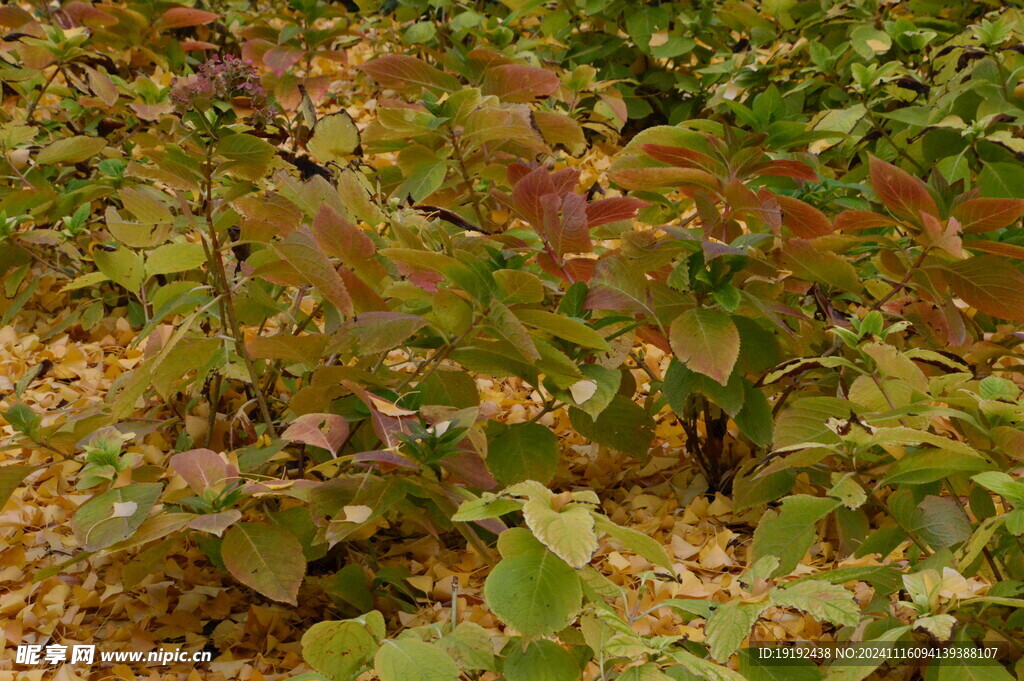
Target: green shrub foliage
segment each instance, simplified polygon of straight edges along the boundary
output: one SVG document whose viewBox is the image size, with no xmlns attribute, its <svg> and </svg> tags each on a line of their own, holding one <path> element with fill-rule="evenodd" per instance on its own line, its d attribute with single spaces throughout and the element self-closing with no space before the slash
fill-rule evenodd
<svg viewBox="0 0 1024 681">
<path fill-rule="evenodd" d="M 1023 402 L 1018 358 L 1024 333 L 1023 14 L 1009 4 L 980 2 L 722 2 L 357 0 L 352 8 L 319 0 L 177 4 L 139 0 L 48 9 L 39 3 L 1 7 L 3 108 L 0 112 L 0 257 L 5 325 L 30 301 L 40 267 L 56 273 L 76 308 L 64 327 L 89 329 L 109 314 L 127 319 L 145 359 L 116 382 L 103 408 L 46 420 L 19 399 L 29 375 L 3 402 L 15 446 L 43 448 L 81 465 L 77 488 L 89 496 L 71 523 L 83 552 L 166 551 L 169 540 L 194 537 L 215 565 L 266 598 L 295 605 L 310 566 L 332 561 L 386 520 L 411 520 L 469 545 L 494 562 L 483 591 L 486 605 L 508 628 L 500 653 L 485 629 L 457 619 L 391 636 L 366 583 L 377 565 L 350 563 L 331 578 L 344 618 L 315 623 L 301 642 L 314 679 L 347 681 L 372 668 L 382 681 L 450 681 L 494 671 L 510 681 L 572 681 L 596 664 L 603 679 L 765 679 L 768 672 L 732 657 L 770 607 L 802 611 L 825 623 L 839 640 L 968 644 L 995 639 L 1019 650 L 1024 564 Z M 562 411 L 580 436 L 643 461 L 660 419 L 677 419 L 686 441 L 679 463 L 697 468 L 707 491 L 732 495 L 737 509 L 764 509 L 750 535 L 743 598 L 724 603 L 672 599 L 658 606 L 703 623 L 704 642 L 634 633 L 635 612 L 618 611 L 679 568 L 657 541 L 610 521 L 584 480 L 551 489 L 560 467 L 558 435 L 537 420 Z M 476 378 L 530 385 L 538 401 L 528 423 L 502 423 L 481 399 Z M 157 475 L 122 447 L 138 418 L 156 419 L 176 445 Z M 648 560 L 652 570 L 630 588 L 615 585 L 589 564 L 602 539 Z M 823 540 L 845 556 L 881 556 L 878 564 L 791 578 L 810 548 Z M 237 399 L 224 453 L 193 439 L 184 423 Z M 949 600 L 938 592 L 951 575 L 982 576 L 995 585 L 982 597 Z M 365 53 L 344 88 L 320 75 L 318 63 Z M 932 662 L 927 679 L 966 679 L 962 659 Z M 587 156 L 615 157 L 593 187 L 580 181 Z M 3 499 L 34 469 L 16 464 L 0 468 Z M 865 678 L 874 668 L 835 664 L 826 678 Z M 354 91 L 378 98 L 371 110 L 345 98 Z M 983 678 L 1011 678 L 1002 666 L 990 666 Z M 410 603 L 399 586 L 386 597 Z M 874 596 L 853 597 L 858 581 Z M 908 560 L 886 561 L 901 546 Z"/>
</svg>

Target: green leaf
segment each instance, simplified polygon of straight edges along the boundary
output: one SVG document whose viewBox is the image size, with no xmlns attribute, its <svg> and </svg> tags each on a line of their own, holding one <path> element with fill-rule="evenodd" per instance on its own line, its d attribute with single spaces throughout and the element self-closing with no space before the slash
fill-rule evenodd
<svg viewBox="0 0 1024 681">
<path fill-rule="evenodd" d="M 525 648 L 520 645 L 513 645 L 503 664 L 503 672 L 507 681 L 579 681 L 581 670 L 578 660 L 572 653 L 552 641 L 544 639 L 530 642 Z"/>
<path fill-rule="evenodd" d="M 978 186 L 985 197 L 998 198 L 1024 198 L 1024 169 L 1017 163 L 1000 162 L 1002 163 L 985 163 L 978 177 Z"/>
<path fill-rule="evenodd" d="M 541 303 L 545 296 L 543 284 L 539 277 L 531 273 L 518 270 L 506 269 L 495 270 L 493 275 L 502 293 L 501 300 L 508 305 L 527 303 L 525 304 Z"/>
<path fill-rule="evenodd" d="M 738 372 L 731 373 L 727 385 L 722 385 L 705 375 L 689 369 L 678 360 L 673 358 L 664 377 L 663 392 L 671 408 L 678 414 L 685 414 L 687 397 L 694 393 L 702 394 L 724 410 L 728 414 L 735 417 L 741 412 L 746 398 L 745 382 Z"/>
<path fill-rule="evenodd" d="M 874 674 L 875 670 L 889 657 L 886 653 L 894 648 L 898 639 L 911 630 L 912 626 L 899 626 L 889 630 L 869 641 L 863 642 L 872 644 L 873 653 L 869 658 L 838 661 L 833 662 L 829 667 L 825 677 L 825 681 L 861 681 Z"/>
<path fill-rule="evenodd" d="M 1000 663 L 994 660 L 951 657 L 937 659 L 929 663 L 927 672 L 924 678 L 928 681 L 1014 681 L 1015 677 Z"/>
<path fill-rule="evenodd" d="M 439 647 L 410 637 L 393 640 L 384 640 L 374 659 L 374 668 L 381 681 L 458 681 L 460 673 L 453 660 Z"/>
<path fill-rule="evenodd" d="M 345 163 L 348 156 L 354 152 L 360 145 L 360 136 L 359 131 L 351 117 L 347 112 L 341 111 L 325 116 L 317 121 L 307 145 L 310 154 L 321 163 Z"/>
<path fill-rule="evenodd" d="M 580 568 L 589 563 L 591 558 L 598 548 L 598 541 L 595 529 L 595 520 L 589 509 L 582 505 L 570 504 L 558 510 L 552 507 L 551 497 L 538 495 L 529 499 L 523 506 L 523 513 L 527 525 L 539 541 L 573 568 Z"/>
<path fill-rule="evenodd" d="M 449 167 L 446 158 L 424 145 L 417 144 L 405 147 L 399 154 L 398 163 L 406 179 L 399 188 L 393 194 L 403 200 L 408 196 L 415 203 L 421 202 L 442 187 Z"/>
<path fill-rule="evenodd" d="M 774 424 L 772 409 L 763 391 L 744 379 L 744 399 L 743 408 L 733 418 L 742 433 L 758 446 L 767 447 L 771 444 Z"/>
<path fill-rule="evenodd" d="M 675 574 L 675 569 L 672 561 L 662 544 L 646 534 L 616 524 L 606 517 L 601 515 L 595 515 L 595 525 L 597 530 L 604 532 L 620 542 L 627 550 L 641 556 L 654 564 L 667 570 L 670 575 Z"/>
<path fill-rule="evenodd" d="M 456 663 L 461 670 L 468 671 L 488 670 L 495 671 L 495 659 L 491 633 L 479 625 L 472 622 L 461 622 L 454 631 L 438 641 L 437 645 L 447 653 Z"/>
<path fill-rule="evenodd" d="M 71 521 L 71 526 L 78 541 L 88 551 L 95 551 L 105 548 L 130 537 L 146 519 L 161 493 L 162 485 L 158 483 L 136 483 L 131 485 L 110 490 L 94 497 L 78 508 Z"/>
<path fill-rule="evenodd" d="M 587 364 L 580 367 L 580 371 L 586 378 L 570 385 L 568 391 L 563 391 L 558 397 L 582 410 L 595 419 L 609 406 L 619 390 L 623 374 L 619 370 L 610 369 L 594 364 Z"/>
<path fill-rule="evenodd" d="M 685 668 L 696 679 L 700 681 L 747 681 L 743 676 L 729 668 L 682 650 L 673 650 L 669 654 L 674 660 Z"/>
<path fill-rule="evenodd" d="M 241 583 L 274 600 L 297 605 L 297 594 L 305 574 L 306 566 L 301 544 L 294 535 L 278 525 L 251 522 L 235 524 L 227 532 L 222 543 L 222 555 L 227 571 Z"/>
<path fill-rule="evenodd" d="M 521 510 L 522 502 L 497 496 L 491 493 L 485 492 L 480 498 L 464 501 L 459 507 L 456 513 L 452 516 L 452 520 L 458 522 L 466 522 L 498 517 L 505 514 Z M 508 535 L 507 531 L 502 536 Z"/>
<path fill-rule="evenodd" d="M 425 405 L 437 405 L 450 406 L 460 409 L 476 407 L 480 402 L 478 388 L 471 374 L 463 371 L 449 371 L 441 369 L 434 371 L 415 387 L 420 393 L 421 403 Z"/>
<path fill-rule="evenodd" d="M 909 453 L 890 467 L 888 475 L 878 484 L 927 484 L 958 473 L 976 473 L 993 468 L 994 465 L 981 456 L 941 449 L 924 449 Z"/>
<path fill-rule="evenodd" d="M 427 43 L 433 40 L 436 35 L 436 28 L 433 22 L 427 21 L 423 21 L 410 25 L 403 34 L 403 41 L 408 45 L 415 45 Z"/>
<path fill-rule="evenodd" d="M 781 448 L 808 442 L 814 442 L 824 444 L 836 444 L 840 442 L 839 437 L 824 424 L 831 418 L 850 418 L 850 403 L 845 400 L 828 397 L 806 397 L 789 403 L 776 419 L 773 437 L 773 447 Z"/>
<path fill-rule="evenodd" d="M 611 348 L 606 341 L 599 333 L 583 323 L 570 318 L 542 310 L 530 309 L 520 309 L 515 312 L 517 317 L 528 326 L 546 331 L 554 336 L 576 344 L 580 346 L 610 352 Z"/>
<path fill-rule="evenodd" d="M 385 311 L 364 312 L 342 325 L 336 335 L 337 340 L 330 348 L 330 352 L 344 351 L 355 357 L 371 356 L 391 349 L 403 344 L 428 323 L 426 319 L 416 315 Z"/>
<path fill-rule="evenodd" d="M 7 411 L 3 413 L 4 418 L 17 432 L 27 435 L 31 437 L 39 427 L 41 423 L 41 417 L 30 406 L 20 402 L 16 402 L 9 407 Z"/>
<path fill-rule="evenodd" d="M 125 219 L 112 207 L 108 207 L 105 212 L 105 223 L 108 231 L 119 241 L 130 248 L 146 248 L 160 245 L 166 241 L 171 229 L 170 221 L 164 223 L 154 222 L 132 222 Z"/>
<path fill-rule="evenodd" d="M 816 539 L 815 528 L 816 523 L 840 506 L 841 502 L 835 499 L 814 497 L 807 495 L 794 495 L 784 500 L 779 511 L 769 513 L 763 516 L 754 533 L 751 562 L 755 563 L 764 556 L 775 556 L 779 558 L 780 564 L 772 573 L 773 577 L 789 574 L 799 563 Z"/>
<path fill-rule="evenodd" d="M 717 607 L 705 626 L 705 633 L 710 652 L 712 658 L 720 662 L 725 662 L 737 651 L 762 613 L 771 603 L 746 604 L 738 600 L 731 600 Z"/>
<path fill-rule="evenodd" d="M 98 269 L 112 281 L 133 293 L 139 293 L 144 279 L 144 265 L 140 255 L 124 248 L 118 248 L 112 251 L 96 249 L 93 256 Z"/>
<path fill-rule="evenodd" d="M 22 465 L 9 465 L 0 467 L 0 510 L 9 499 L 15 490 L 29 474 L 30 474 L 39 468 L 36 466 Z"/>
<path fill-rule="evenodd" d="M 349 681 L 355 677 L 357 672 L 372 658 L 379 645 L 379 640 L 384 634 L 384 620 L 379 612 L 373 611 L 361 617 L 349 620 L 318 622 L 305 632 L 301 640 L 303 658 L 312 667 L 333 681 Z"/>
<path fill-rule="evenodd" d="M 972 477 L 972 480 L 989 490 L 1002 496 L 1018 507 L 1024 506 L 1024 484 L 1005 473 L 999 472 L 985 472 Z"/>
<path fill-rule="evenodd" d="M 775 605 L 793 608 L 807 613 L 819 620 L 839 625 L 854 626 L 860 621 L 860 609 L 851 592 L 842 586 L 819 580 L 808 580 L 783 588 L 772 591 L 772 601 Z"/>
<path fill-rule="evenodd" d="M 582 602 L 582 589 L 578 574 L 559 557 L 547 550 L 528 549 L 520 553 L 502 559 L 493 569 L 485 582 L 484 591 L 486 603 L 492 612 L 517 631 L 528 636 L 543 636 L 552 634 L 569 625 L 578 613 Z"/>
<path fill-rule="evenodd" d="M 527 330 L 523 324 L 507 306 L 495 300 L 491 305 L 491 313 L 488 318 L 497 335 L 509 342 L 525 359 L 535 362 L 541 358 L 540 354 Z"/>
<path fill-rule="evenodd" d="M 796 658 L 780 660 L 758 659 L 758 649 L 752 647 L 741 650 L 739 656 L 739 669 L 746 681 L 822 681 L 822 671 L 813 660 Z"/>
<path fill-rule="evenodd" d="M 243 133 L 229 135 L 221 139 L 216 145 L 216 153 L 228 160 L 218 165 L 217 173 L 228 173 L 248 180 L 255 181 L 261 179 L 267 172 L 275 156 L 276 150 L 271 144 L 259 138 Z"/>
<path fill-rule="evenodd" d="M 106 145 L 106 141 L 100 138 L 78 135 L 72 135 L 55 141 L 43 148 L 36 157 L 36 162 L 41 165 L 50 165 L 62 163 L 75 164 L 87 160 L 101 151 Z"/>
<path fill-rule="evenodd" d="M 740 335 L 729 316 L 720 311 L 708 309 L 692 309 L 685 312 L 673 321 L 670 330 L 670 344 L 675 355 L 690 369 L 710 377 L 722 385 L 726 385 L 738 358 L 740 347 Z"/>
<path fill-rule="evenodd" d="M 559 455 L 556 435 L 548 428 L 536 423 L 525 423 L 506 425 L 491 421 L 488 428 L 488 446 L 486 463 L 489 469 L 501 485 L 506 486 L 526 480 L 536 480 L 546 484 L 553 478 L 558 466 Z"/>
<path fill-rule="evenodd" d="M 913 516 L 913 530 L 933 548 L 948 548 L 967 540 L 971 535 L 971 525 L 967 517 L 954 500 L 946 497 L 928 496 L 916 507 Z"/>
<path fill-rule="evenodd" d="M 594 420 L 586 412 L 574 407 L 569 410 L 570 420 L 577 432 L 593 441 L 619 451 L 641 458 L 647 455 L 650 443 L 653 438 L 653 420 L 646 410 L 626 396 L 616 395 L 606 409 Z"/>
<path fill-rule="evenodd" d="M 145 277 L 148 278 L 156 275 L 183 272 L 197 268 L 207 261 L 202 245 L 185 242 L 176 242 L 161 246 L 148 253 L 145 259 Z"/>
</svg>

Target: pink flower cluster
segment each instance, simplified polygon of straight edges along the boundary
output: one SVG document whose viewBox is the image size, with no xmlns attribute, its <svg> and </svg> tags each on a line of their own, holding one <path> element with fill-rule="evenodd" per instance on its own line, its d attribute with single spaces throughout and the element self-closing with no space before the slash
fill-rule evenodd
<svg viewBox="0 0 1024 681">
<path fill-rule="evenodd" d="M 258 72 L 249 62 L 230 55 L 222 56 L 215 55 L 200 66 L 198 73 L 187 79 L 175 78 L 169 98 L 181 114 L 193 110 L 205 110 L 214 99 L 229 102 L 238 98 L 246 100 L 247 114 L 253 123 L 260 125 L 270 122 L 278 112 L 260 81 Z"/>
</svg>

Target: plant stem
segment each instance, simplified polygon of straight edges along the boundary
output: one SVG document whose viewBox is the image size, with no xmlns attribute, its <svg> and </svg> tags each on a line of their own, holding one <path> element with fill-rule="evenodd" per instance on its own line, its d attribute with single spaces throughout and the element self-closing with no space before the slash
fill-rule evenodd
<svg viewBox="0 0 1024 681">
<path fill-rule="evenodd" d="M 204 211 L 210 240 L 210 250 L 212 257 L 209 264 L 215 273 L 214 280 L 221 288 L 224 295 L 222 307 L 223 316 L 221 320 L 222 328 L 227 324 L 227 328 L 234 341 L 236 352 L 242 359 L 246 367 L 255 397 L 268 433 L 272 438 L 277 436 L 270 410 L 260 386 L 260 381 L 253 362 L 245 346 L 243 332 L 236 316 L 230 287 L 213 216 L 212 189 L 212 148 L 208 147 L 204 169 L 205 195 Z"/>
<path fill-rule="evenodd" d="M 25 118 L 26 123 L 31 123 L 36 109 L 38 105 L 57 75 L 62 70 L 59 63 L 45 82 L 38 96 L 26 107 Z"/>
<path fill-rule="evenodd" d="M 881 299 L 874 304 L 871 309 L 878 310 L 902 290 L 909 282 L 913 275 L 914 271 L 920 268 L 931 248 L 926 246 L 922 251 L 916 261 L 911 265 L 903 279 L 899 282 Z"/>
<path fill-rule="evenodd" d="M 466 165 L 464 155 L 455 130 L 449 127 L 452 148 L 469 195 L 470 200 L 480 228 L 486 231 L 486 225 L 479 199 L 473 186 L 473 180 L 470 176 Z"/>
</svg>

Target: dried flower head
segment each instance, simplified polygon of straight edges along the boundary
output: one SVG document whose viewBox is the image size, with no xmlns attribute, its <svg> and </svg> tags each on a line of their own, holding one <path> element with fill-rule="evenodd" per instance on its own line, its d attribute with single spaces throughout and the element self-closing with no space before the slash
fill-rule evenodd
<svg viewBox="0 0 1024 681">
<path fill-rule="evenodd" d="M 214 55 L 202 65 L 196 74 L 186 79 L 178 78 L 173 83 L 170 98 L 176 109 L 181 113 L 196 110 L 206 110 L 214 100 L 230 103 L 245 112 L 254 124 L 260 125 L 268 123 L 278 112 L 260 81 L 258 72 L 249 62 L 230 55 L 222 56 Z"/>
</svg>

